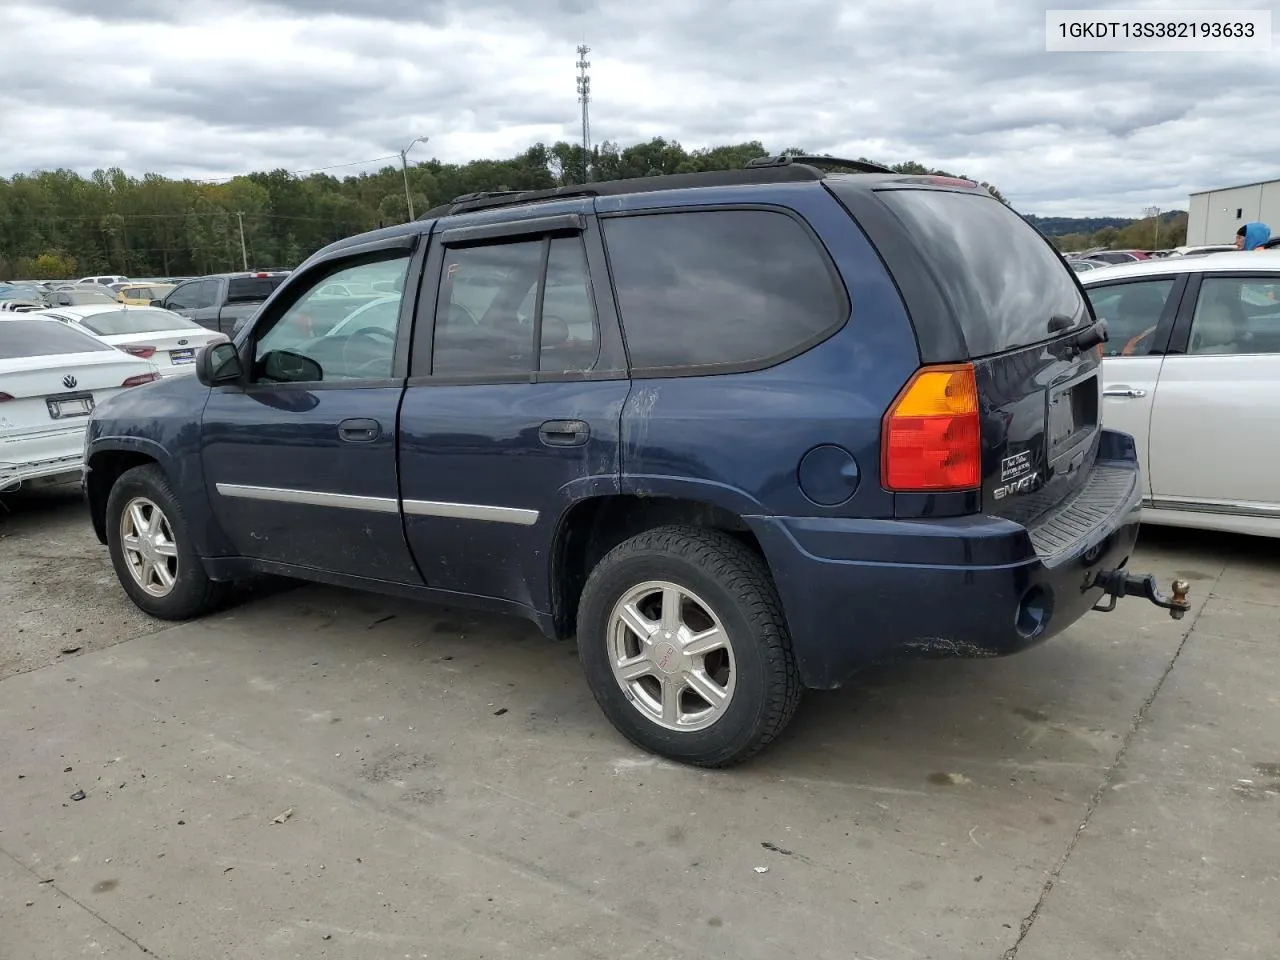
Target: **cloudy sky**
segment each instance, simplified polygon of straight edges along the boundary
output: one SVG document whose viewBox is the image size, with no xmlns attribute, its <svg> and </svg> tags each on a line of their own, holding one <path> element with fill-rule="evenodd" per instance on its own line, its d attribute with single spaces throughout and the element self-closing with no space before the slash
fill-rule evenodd
<svg viewBox="0 0 1280 960">
<path fill-rule="evenodd" d="M 1274 122 L 1280 85 L 1280 57 L 1273 53 L 1045 53 L 1045 10 L 1060 7 L 1177 9 L 1191 4 L 1134 1 L 1069 4 L 1008 0 L 899 0 L 859 3 L 825 0 L 312 0 L 4 0 L 0 5 L 0 175 L 65 166 L 86 173 L 100 167 L 209 179 L 265 168 L 351 172 L 377 168 L 416 135 L 431 138 L 411 156 L 454 161 L 511 155 L 532 144 L 578 137 L 574 45 L 590 43 L 593 140 L 629 143 L 663 135 L 691 148 L 757 139 L 773 150 L 791 146 L 890 163 L 911 159 L 994 182 L 1023 213 L 1138 216 L 1145 205 L 1185 209 L 1189 191 L 1280 177 L 1280 128 Z M 1232 0 L 1231 8 L 1269 8 L 1253 0 Z"/>
</svg>

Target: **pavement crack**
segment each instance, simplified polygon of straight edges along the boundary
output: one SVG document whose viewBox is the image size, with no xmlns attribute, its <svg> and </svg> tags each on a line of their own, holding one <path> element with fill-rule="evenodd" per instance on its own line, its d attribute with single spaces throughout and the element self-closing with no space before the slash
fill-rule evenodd
<svg viewBox="0 0 1280 960">
<path fill-rule="evenodd" d="M 1214 595 L 1214 591 L 1226 569 L 1225 563 L 1215 578 L 1204 603 L 1197 609 L 1171 658 L 1131 721 L 1115 756 L 1104 772 L 1101 781 L 1089 799 L 1080 823 L 1070 839 L 1065 850 L 1043 883 L 1040 893 L 1032 909 L 1022 921 L 1017 941 L 1002 954 L 1002 960 L 1016 960 L 1019 951 L 1095 812 L 1100 805 L 1107 789 L 1113 782 L 1117 770 L 1125 758 L 1131 744 L 1195 630 L 1201 614 Z"/>
<path fill-rule="evenodd" d="M 39 874 L 19 858 L 0 846 L 0 853 L 17 865 L 22 870 L 54 890 L 61 896 L 75 904 L 99 922 L 139 949 L 144 954 L 149 957 L 154 957 L 160 960 L 160 956 L 87 905 L 60 887 L 56 880 L 48 881 L 40 879 Z"/>
</svg>

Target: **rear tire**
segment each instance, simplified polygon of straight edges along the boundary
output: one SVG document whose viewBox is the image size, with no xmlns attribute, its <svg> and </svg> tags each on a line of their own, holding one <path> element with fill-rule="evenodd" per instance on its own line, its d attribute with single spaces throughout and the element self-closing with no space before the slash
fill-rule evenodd
<svg viewBox="0 0 1280 960">
<path fill-rule="evenodd" d="M 109 552 L 118 580 L 134 604 L 149 615 L 166 620 L 183 620 L 201 616 L 224 603 L 232 585 L 209 580 L 192 545 L 189 526 L 179 501 L 162 470 L 154 464 L 129 469 L 117 479 L 108 496 L 106 508 L 106 530 Z"/>
<path fill-rule="evenodd" d="M 604 713 L 621 733 L 642 749 L 680 762 L 707 767 L 726 767 L 745 761 L 778 736 L 793 716 L 803 692 L 779 598 L 765 565 L 756 554 L 725 533 L 695 527 L 669 526 L 643 532 L 613 549 L 593 569 L 584 588 L 578 613 L 578 650 L 591 691 Z"/>
</svg>

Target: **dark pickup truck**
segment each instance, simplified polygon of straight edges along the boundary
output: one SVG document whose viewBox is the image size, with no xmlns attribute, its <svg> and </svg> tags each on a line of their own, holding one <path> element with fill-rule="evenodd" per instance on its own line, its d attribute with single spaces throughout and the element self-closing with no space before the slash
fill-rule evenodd
<svg viewBox="0 0 1280 960">
<path fill-rule="evenodd" d="M 207 276 L 187 281 L 177 286 L 164 299 L 152 301 L 151 305 L 173 311 L 210 329 L 231 336 L 238 321 L 249 318 L 287 277 L 288 272 L 257 272 L 253 273 L 235 273 Z"/>
</svg>

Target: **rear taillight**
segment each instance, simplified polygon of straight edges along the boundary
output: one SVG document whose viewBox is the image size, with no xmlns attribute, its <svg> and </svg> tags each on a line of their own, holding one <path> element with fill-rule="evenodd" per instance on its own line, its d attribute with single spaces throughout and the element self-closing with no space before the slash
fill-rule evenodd
<svg viewBox="0 0 1280 960">
<path fill-rule="evenodd" d="M 974 489 L 981 486 L 981 430 L 976 376 L 972 364 L 927 366 L 916 372 L 895 400 L 883 420 L 882 483 L 886 489 L 896 492 L 931 492 Z"/>
<path fill-rule="evenodd" d="M 11 401 L 15 399 L 12 395 L 8 394 L 9 393 L 0 392 L 0 402 Z"/>
<path fill-rule="evenodd" d="M 131 355 L 146 359 L 152 358 L 156 351 L 156 347 L 152 346 L 123 346 L 122 349 Z"/>
<path fill-rule="evenodd" d="M 121 386 L 126 388 L 133 387 L 156 381 L 160 379 L 160 374 L 154 373 L 141 374 L 130 377 L 123 381 Z"/>
</svg>

